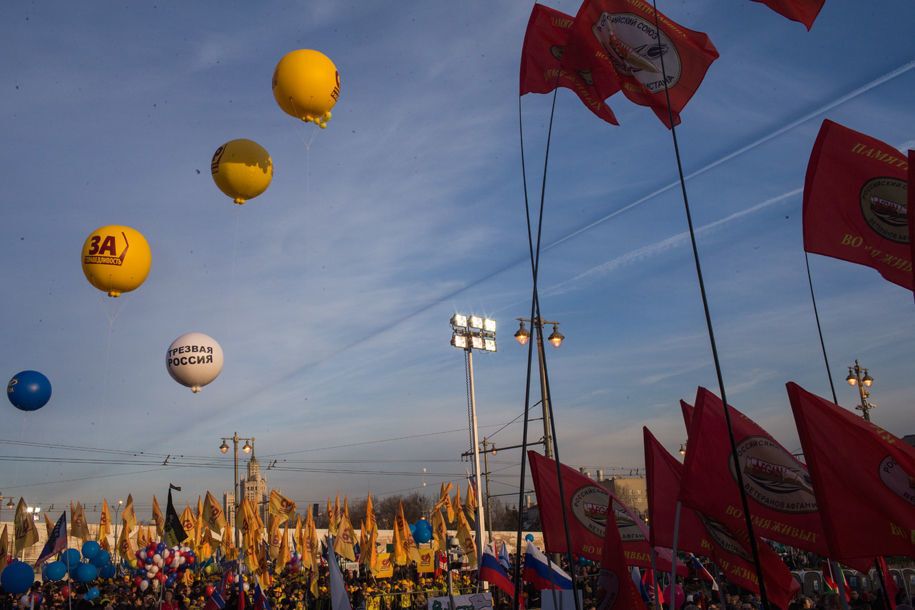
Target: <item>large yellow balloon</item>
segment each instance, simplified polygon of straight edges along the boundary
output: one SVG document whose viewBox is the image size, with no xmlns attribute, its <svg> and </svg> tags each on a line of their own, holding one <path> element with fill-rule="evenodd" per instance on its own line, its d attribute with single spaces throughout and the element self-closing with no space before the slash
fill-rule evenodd
<svg viewBox="0 0 915 610">
<path fill-rule="evenodd" d="M 242 204 L 264 192 L 271 183 L 273 172 L 272 161 L 267 150 L 255 142 L 247 139 L 237 139 L 228 142 L 217 149 L 213 156 L 211 167 L 212 177 L 221 191 L 233 199 L 236 204 Z"/>
<path fill-rule="evenodd" d="M 307 122 L 313 122 L 322 128 L 326 127 L 327 122 L 331 117 L 331 110 L 339 98 L 340 88 L 340 77 L 335 65 L 329 58 L 319 51 L 311 50 L 296 50 L 285 55 L 276 66 L 272 82 L 273 94 L 280 107 L 288 114 Z"/>
<path fill-rule="evenodd" d="M 118 297 L 121 293 L 136 290 L 145 280 L 151 267 L 151 252 L 148 244 L 143 235 L 131 227 L 116 225 L 102 226 L 92 232 L 83 244 L 81 259 L 83 272 L 90 283 L 95 287 L 107 293 L 111 297 Z"/>
</svg>

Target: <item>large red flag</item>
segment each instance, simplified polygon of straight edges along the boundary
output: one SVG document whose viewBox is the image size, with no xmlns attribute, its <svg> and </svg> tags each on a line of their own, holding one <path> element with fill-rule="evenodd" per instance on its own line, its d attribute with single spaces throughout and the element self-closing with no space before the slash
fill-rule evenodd
<svg viewBox="0 0 915 610">
<path fill-rule="evenodd" d="M 563 479 L 564 495 L 573 555 L 600 561 L 608 514 L 608 506 L 611 500 L 615 519 L 622 541 L 628 565 L 646 568 L 651 568 L 648 527 L 633 511 L 608 490 L 574 469 L 560 464 Z M 528 454 L 537 499 L 545 547 L 548 552 L 563 553 L 567 552 L 556 470 L 556 462 L 530 450 Z M 669 572 L 671 568 L 671 552 L 669 548 L 656 548 L 656 568 Z M 678 566 L 678 574 L 686 576 L 689 570 L 683 566 Z"/>
<path fill-rule="evenodd" d="M 597 603 L 598 610 L 645 610 L 645 606 L 640 593 L 636 588 L 627 566 L 627 562 L 620 533 L 617 527 L 611 524 L 604 528 L 605 534 L 602 546 L 601 569 L 599 573 Z M 613 507 L 607 506 L 608 512 Z"/>
<path fill-rule="evenodd" d="M 688 403 L 680 399 L 681 410 L 685 425 L 688 431 L 690 427 L 694 410 L 694 407 Z"/>
<path fill-rule="evenodd" d="M 908 228 L 908 235 L 915 235 L 915 151 L 909 149 L 908 154 L 908 181 L 907 206 Z M 909 239 L 910 253 L 910 260 L 915 261 L 915 239 Z M 915 267 L 913 267 L 912 283 L 915 287 Z"/>
<path fill-rule="evenodd" d="M 846 558 L 891 555 L 915 556 L 915 450 L 888 432 L 840 407 L 803 389 L 795 383 L 788 383 L 787 388 L 799 435 L 818 500 L 818 518 L 822 520 L 831 556 L 848 563 Z"/>
<path fill-rule="evenodd" d="M 688 29 L 674 22 L 659 12 L 660 33 L 655 26 L 655 12 L 651 4 L 642 0 L 585 0 L 577 13 L 569 41 L 569 48 L 562 65 L 574 68 L 602 68 L 594 82 L 601 94 L 611 95 L 619 89 L 634 103 L 651 107 L 664 124 L 670 127 L 665 89 L 665 73 L 674 125 L 680 122 L 679 114 L 699 87 L 711 63 L 718 58 L 718 52 L 706 34 Z M 616 75 L 603 82 L 604 74 Z M 663 71 L 661 64 L 662 55 L 664 60 Z"/>
<path fill-rule="evenodd" d="M 739 540 L 727 526 L 686 506 L 681 506 L 677 542 L 677 549 L 708 557 L 724 571 L 729 581 L 752 592 L 759 592 L 758 579 L 752 557 L 745 544 Z M 667 546 L 672 544 L 675 512 L 684 467 L 662 447 L 647 428 L 643 428 L 645 448 L 645 457 L 652 545 Z M 768 596 L 773 603 L 784 609 L 799 589 L 799 585 L 776 553 L 763 540 L 758 540 L 759 553 Z"/>
<path fill-rule="evenodd" d="M 804 189 L 803 218 L 804 248 L 807 252 L 828 256 L 871 267 L 889 281 L 913 290 L 913 271 L 907 217 L 907 177 L 908 163 L 904 155 L 888 144 L 828 120 L 824 120 L 810 157 Z"/>
<path fill-rule="evenodd" d="M 764 4 L 785 17 L 803 24 L 810 30 L 823 5 L 826 0 L 753 0 Z"/>
<path fill-rule="evenodd" d="M 549 93 L 559 86 L 567 88 L 576 93 L 586 107 L 603 120 L 618 126 L 618 121 L 610 108 L 604 101 L 608 95 L 601 96 L 595 88 L 591 69 L 584 67 L 579 70 L 569 70 L 561 67 L 561 61 L 568 39 L 573 21 L 572 16 L 538 3 L 534 5 L 529 21 L 522 50 L 520 78 L 520 94 L 533 93 Z"/>
</svg>

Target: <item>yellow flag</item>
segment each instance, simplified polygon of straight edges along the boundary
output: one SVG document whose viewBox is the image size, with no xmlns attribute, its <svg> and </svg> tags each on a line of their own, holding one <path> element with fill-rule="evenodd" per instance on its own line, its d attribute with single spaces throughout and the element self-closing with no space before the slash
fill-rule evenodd
<svg viewBox="0 0 915 610">
<path fill-rule="evenodd" d="M 374 576 L 379 579 L 386 578 L 393 578 L 393 573 L 394 563 L 392 560 L 392 555 L 389 553 L 380 553 L 378 556 L 378 568 L 375 573 Z"/>
<path fill-rule="evenodd" d="M 185 542 L 189 547 L 193 548 L 197 545 L 196 536 L 196 518 L 189 506 L 186 503 L 185 508 L 180 517 L 181 524 L 188 537 Z"/>
<path fill-rule="evenodd" d="M 3 527 L 2 534 L 0 534 L 0 566 L 6 566 L 8 562 L 9 557 L 8 553 L 9 543 L 9 536 L 6 524 Z"/>
<path fill-rule="evenodd" d="M 329 519 L 328 532 L 330 536 L 335 537 L 337 536 L 339 523 L 341 516 L 341 511 L 339 503 L 339 495 L 336 495 L 332 511 L 329 515 Z"/>
<path fill-rule="evenodd" d="M 276 573 L 281 573 L 285 566 L 289 563 L 291 556 L 288 540 L 289 536 L 289 524 L 287 519 L 284 531 L 281 538 L 279 552 L 276 560 L 275 567 Z"/>
<path fill-rule="evenodd" d="M 223 533 L 222 545 L 221 545 L 227 559 L 231 561 L 238 559 L 238 550 L 235 544 L 235 540 L 234 531 L 227 527 L 224 534 Z"/>
<path fill-rule="evenodd" d="M 207 491 L 204 507 L 204 521 L 206 525 L 212 532 L 221 533 L 227 526 L 227 522 L 223 511 L 215 497 L 211 492 Z"/>
<path fill-rule="evenodd" d="M 319 549 L 316 530 L 312 511 L 310 510 L 306 513 L 306 518 L 303 530 L 303 544 L 300 553 L 302 557 L 302 564 L 304 569 L 314 569 L 315 573 L 318 563 Z"/>
<path fill-rule="evenodd" d="M 408 561 L 406 550 L 404 547 L 402 532 L 398 522 L 400 516 L 396 516 L 393 528 L 393 550 L 392 555 L 394 565 L 400 566 L 407 565 Z"/>
<path fill-rule="evenodd" d="M 269 514 L 274 515 L 278 518 L 277 523 L 281 524 L 292 518 L 296 512 L 296 503 L 282 495 L 274 488 L 270 493 L 268 509 Z"/>
<path fill-rule="evenodd" d="M 161 540 L 164 539 L 164 529 L 165 519 L 155 495 L 154 494 L 152 502 L 152 511 L 153 521 L 155 522 L 157 538 Z"/>
<path fill-rule="evenodd" d="M 371 532 L 377 530 L 377 523 L 376 518 L 374 512 L 373 503 L 372 499 L 371 494 L 368 494 L 366 503 L 365 514 L 365 524 L 370 533 Z"/>
<path fill-rule="evenodd" d="M 121 557 L 128 558 L 133 557 L 136 551 L 132 540 L 129 536 L 129 528 L 127 527 L 125 522 L 124 527 L 121 528 L 117 542 L 117 549 Z"/>
<path fill-rule="evenodd" d="M 303 532 L 302 521 L 300 516 L 296 515 L 295 523 L 296 522 L 294 531 L 293 536 L 293 540 L 298 551 L 300 555 L 304 555 L 304 537 Z"/>
<path fill-rule="evenodd" d="M 145 548 L 150 543 L 149 533 L 147 529 L 142 526 L 138 528 L 136 536 L 136 540 L 138 548 Z"/>
<path fill-rule="evenodd" d="M 111 532 L 111 519 L 109 507 L 106 500 L 104 498 L 99 519 L 99 524 L 97 536 L 98 541 L 106 540 Z"/>
<path fill-rule="evenodd" d="M 457 525 L 457 537 L 468 560 L 470 569 L 475 569 L 477 565 L 477 556 L 476 547 L 470 527 L 463 510 L 456 511 Z"/>
<path fill-rule="evenodd" d="M 430 548 L 423 548 L 418 550 L 419 559 L 417 562 L 417 573 L 421 574 L 434 572 L 434 559 L 435 551 Z"/>
<path fill-rule="evenodd" d="M 474 484 L 468 483 L 465 505 L 469 516 L 471 520 L 475 519 L 477 507 L 477 502 L 476 489 Z"/>
<path fill-rule="evenodd" d="M 14 555 L 19 555 L 22 550 L 31 546 L 38 542 L 39 538 L 39 534 L 32 517 L 32 514 L 27 511 L 27 507 L 23 498 L 20 498 L 15 515 L 14 523 L 15 527 L 14 550 Z"/>
<path fill-rule="evenodd" d="M 455 519 L 457 517 L 457 513 L 463 512 L 461 498 L 460 483 L 458 483 L 456 487 L 456 491 L 451 503 L 452 509 L 455 515 Z"/>
<path fill-rule="evenodd" d="M 318 594 L 318 571 L 319 570 L 315 569 L 310 570 L 309 583 L 309 590 L 313 598 L 317 598 Z"/>
<path fill-rule="evenodd" d="M 272 560 L 276 560 L 279 553 L 281 541 L 281 534 L 279 522 L 277 516 L 272 514 L 268 514 L 267 537 L 269 558 Z"/>
<path fill-rule="evenodd" d="M 240 524 L 244 533 L 244 537 L 243 541 L 246 547 L 258 546 L 264 535 L 264 526 L 263 522 L 258 514 L 257 508 L 253 500 L 249 499 L 243 499 L 241 505 L 241 514 L 242 518 Z"/>
<path fill-rule="evenodd" d="M 447 551 L 447 527 L 442 514 L 441 510 L 436 510 L 432 513 L 431 522 L 433 533 L 433 546 L 436 550 L 444 552 Z"/>
<path fill-rule="evenodd" d="M 203 514 L 204 510 L 202 498 L 198 494 L 197 508 L 196 506 L 194 529 L 194 538 L 196 545 L 198 548 L 208 540 L 208 536 L 205 535 L 207 527 L 205 527 Z"/>
<path fill-rule="evenodd" d="M 449 494 L 454 485 L 450 482 L 446 483 L 442 482 L 440 489 L 440 498 L 433 507 L 433 511 L 445 509 L 445 513 L 444 516 L 447 517 L 447 523 L 452 523 L 454 520 L 454 512 L 449 498 Z"/>
<path fill-rule="evenodd" d="M 137 522 L 132 495 L 128 494 L 127 502 L 122 513 L 122 521 L 129 533 L 137 526 Z"/>
<path fill-rule="evenodd" d="M 360 552 L 359 563 L 364 566 L 373 573 L 374 573 L 378 566 L 377 541 L 377 530 L 371 528 L 363 522 L 360 532 Z"/>
<path fill-rule="evenodd" d="M 71 518 L 70 531 L 70 535 L 84 541 L 91 539 L 83 508 L 78 501 L 75 506 L 71 500 L 70 507 Z"/>
<path fill-rule="evenodd" d="M 47 513 L 44 513 L 44 518 L 47 538 L 50 539 L 54 528 L 54 523 L 52 523 Z"/>
<path fill-rule="evenodd" d="M 348 502 L 344 499 L 344 509 L 341 516 L 338 528 L 337 536 L 334 540 L 334 551 L 339 555 L 351 561 L 355 561 L 356 557 L 354 548 L 356 541 L 354 529 L 350 520 L 348 512 Z"/>
<path fill-rule="evenodd" d="M 414 538 L 410 531 L 409 524 L 404 515 L 403 506 L 402 501 L 399 506 L 399 513 L 397 522 L 401 529 L 401 535 L 404 548 L 407 554 L 408 560 L 413 561 L 418 561 L 419 556 L 418 552 L 418 548 Z"/>
</svg>

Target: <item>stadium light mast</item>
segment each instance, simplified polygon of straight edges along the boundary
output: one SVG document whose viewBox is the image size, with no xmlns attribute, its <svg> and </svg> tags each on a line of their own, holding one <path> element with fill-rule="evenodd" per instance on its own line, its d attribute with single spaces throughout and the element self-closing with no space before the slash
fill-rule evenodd
<svg viewBox="0 0 915 610">
<path fill-rule="evenodd" d="M 477 543 L 477 557 L 481 559 L 485 544 L 484 537 L 486 532 L 485 513 L 482 497 L 482 473 L 480 467 L 480 457 L 476 408 L 472 350 L 496 352 L 496 321 L 476 315 L 466 315 L 455 313 L 450 320 L 452 331 L 451 346 L 465 351 L 465 366 L 467 382 L 468 413 L 471 449 L 473 453 L 474 467 L 474 490 L 476 498 L 476 516 L 475 523 Z"/>
</svg>

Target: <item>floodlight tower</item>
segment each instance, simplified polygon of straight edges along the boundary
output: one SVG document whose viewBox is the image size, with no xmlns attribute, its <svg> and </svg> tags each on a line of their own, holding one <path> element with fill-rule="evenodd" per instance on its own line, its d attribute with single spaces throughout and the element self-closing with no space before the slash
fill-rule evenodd
<svg viewBox="0 0 915 610">
<path fill-rule="evenodd" d="M 484 536 L 486 531 L 485 524 L 485 513 L 482 500 L 480 460 L 476 409 L 472 351 L 476 350 L 488 352 L 496 352 L 496 324 L 495 320 L 475 315 L 456 314 L 452 316 L 450 321 L 452 329 L 451 346 L 465 351 L 465 367 L 467 380 L 468 412 L 471 450 L 474 458 L 474 476 L 477 513 L 475 521 L 477 545 L 477 557 L 481 558 L 485 547 Z"/>
</svg>

